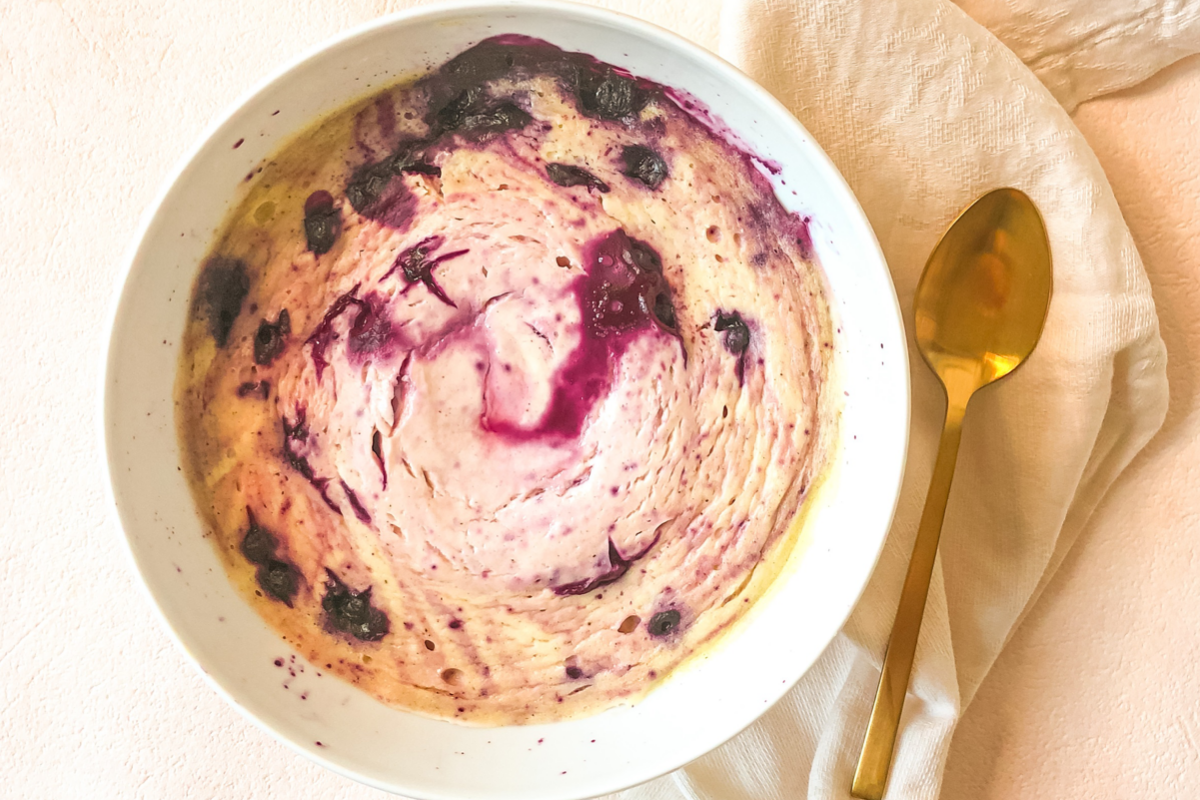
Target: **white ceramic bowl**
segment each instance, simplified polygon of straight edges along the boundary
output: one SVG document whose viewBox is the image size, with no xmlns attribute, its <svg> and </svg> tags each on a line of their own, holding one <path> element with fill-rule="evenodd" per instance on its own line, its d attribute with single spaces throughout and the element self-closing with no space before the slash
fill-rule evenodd
<svg viewBox="0 0 1200 800">
<path fill-rule="evenodd" d="M 587 7 L 529 1 L 447 5 L 390 16 L 333 39 L 259 86 L 202 137 L 149 211 L 131 254 L 113 316 L 103 393 L 102 429 L 114 504 L 134 562 L 166 625 L 216 689 L 254 721 L 311 759 L 373 786 L 428 800 L 567 800 L 613 792 L 668 772 L 720 745 L 759 717 L 807 671 L 843 624 L 871 573 L 890 523 L 901 479 L 908 427 L 908 371 L 901 319 L 887 267 L 868 222 L 842 177 L 812 138 L 778 102 L 735 68 L 668 32 L 636 20 Z M 840 450 L 833 478 L 813 500 L 804 556 L 718 647 L 687 665 L 639 704 L 568 722 L 526 727 L 469 728 L 389 708 L 295 657 L 295 679 L 273 662 L 295 656 L 231 587 L 200 522 L 179 465 L 172 392 L 190 288 L 215 231 L 246 185 L 243 179 L 288 136 L 367 90 L 440 63 L 481 39 L 510 31 L 538 37 L 691 93 L 705 103 L 757 153 L 783 167 L 775 180 L 783 205 L 812 217 L 812 230 L 840 329 L 837 354 L 845 399 Z"/>
</svg>

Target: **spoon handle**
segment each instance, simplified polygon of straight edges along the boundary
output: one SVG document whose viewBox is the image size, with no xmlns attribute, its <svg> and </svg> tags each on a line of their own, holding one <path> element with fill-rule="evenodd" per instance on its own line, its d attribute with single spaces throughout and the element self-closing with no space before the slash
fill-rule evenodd
<svg viewBox="0 0 1200 800">
<path fill-rule="evenodd" d="M 863 800 L 882 800 L 909 680 L 961 437 L 962 424 L 966 403 L 950 399 L 936 461 L 883 664 L 875 701 L 854 777 L 851 794 Z"/>
</svg>

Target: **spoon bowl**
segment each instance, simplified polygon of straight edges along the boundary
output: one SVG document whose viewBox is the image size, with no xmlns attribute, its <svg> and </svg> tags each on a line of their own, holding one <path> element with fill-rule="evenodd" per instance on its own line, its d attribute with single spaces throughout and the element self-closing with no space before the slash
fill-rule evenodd
<svg viewBox="0 0 1200 800">
<path fill-rule="evenodd" d="M 977 390 L 1009 374 L 1028 358 L 1040 338 L 1048 311 L 1052 286 L 1051 256 L 1047 232 L 1040 214 L 1028 196 L 1016 189 L 1004 188 L 988 192 L 965 209 L 942 236 L 928 260 L 914 297 L 915 336 L 920 353 L 946 389 L 947 409 L 939 449 L 881 673 L 880 682 L 852 786 L 852 795 L 863 800 L 882 800 L 909 679 L 961 437 L 962 425 L 968 402 Z"/>
<path fill-rule="evenodd" d="M 1051 296 L 1050 247 L 1042 217 L 1028 196 L 1016 189 L 1004 188 L 983 195 L 960 214 L 933 250 L 917 288 L 914 302 L 916 343 L 924 359 L 946 387 L 948 395 L 966 393 L 963 400 L 979 388 L 1010 373 L 1031 354 L 1041 335 Z"/>
</svg>

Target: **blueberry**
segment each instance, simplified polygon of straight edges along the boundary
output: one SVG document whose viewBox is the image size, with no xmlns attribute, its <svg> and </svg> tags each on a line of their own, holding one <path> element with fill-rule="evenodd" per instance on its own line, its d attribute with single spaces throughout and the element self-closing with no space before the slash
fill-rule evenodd
<svg viewBox="0 0 1200 800">
<path fill-rule="evenodd" d="M 719 311 L 714 322 L 713 329 L 718 332 L 724 332 L 723 342 L 727 351 L 734 355 L 739 356 L 743 355 L 747 349 L 750 341 L 750 330 L 738 312 L 735 311 L 727 314 Z"/>
<path fill-rule="evenodd" d="M 361 641 L 379 641 L 389 632 L 390 626 L 386 614 L 370 604 L 371 588 L 356 593 L 339 579 L 333 571 L 326 569 L 328 580 L 326 584 L 326 593 L 322 601 L 327 626 L 335 630 L 349 635 Z"/>
<path fill-rule="evenodd" d="M 577 680 L 583 677 L 584 674 L 582 669 L 577 666 L 567 666 L 565 669 L 566 676 L 572 680 Z"/>
<path fill-rule="evenodd" d="M 578 91 L 578 97 L 583 111 L 586 115 L 612 120 L 619 120 L 629 117 L 641 109 L 645 104 L 645 98 L 633 79 L 617 74 L 609 69 L 599 74 L 591 73 L 580 77 Z"/>
<path fill-rule="evenodd" d="M 398 265 L 407 283 L 413 283 L 424 280 L 431 275 L 432 271 L 430 253 L 440 247 L 444 241 L 443 237 L 433 236 L 425 239 L 404 251 L 397 257 L 394 267 Z"/>
<path fill-rule="evenodd" d="M 295 567 L 284 561 L 272 559 L 260 566 L 256 573 L 256 581 L 264 592 L 271 597 L 290 606 L 298 590 L 299 576 Z"/>
<path fill-rule="evenodd" d="M 557 185 L 564 187 L 584 186 L 597 189 L 600 193 L 606 193 L 610 191 L 610 186 L 591 173 L 579 167 L 558 163 L 549 163 L 546 167 L 546 173 L 550 180 Z"/>
<path fill-rule="evenodd" d="M 662 261 L 657 252 L 647 243 L 630 237 L 630 250 L 635 266 L 644 273 L 662 273 Z"/>
<path fill-rule="evenodd" d="M 334 320 L 352 306 L 361 309 L 364 304 L 354 296 L 359 287 L 357 284 L 353 289 L 338 298 L 327 310 L 325 316 L 306 340 L 306 344 L 311 345 L 310 355 L 315 367 L 318 381 L 320 382 L 324 369 L 330 365 L 326 357 L 328 348 L 337 336 L 333 326 Z"/>
<path fill-rule="evenodd" d="M 225 346 L 234 323 L 249 292 L 249 278 L 245 264 L 241 260 L 214 255 L 206 264 L 201 276 L 198 294 L 204 304 L 208 315 L 210 331 L 218 347 Z"/>
<path fill-rule="evenodd" d="M 457 129 L 466 131 L 497 132 L 521 129 L 527 126 L 532 120 L 530 114 L 513 104 L 506 102 L 465 116 Z"/>
<path fill-rule="evenodd" d="M 669 296 L 664 291 L 656 296 L 653 308 L 654 315 L 665 327 L 672 330 L 676 328 L 677 322 L 675 312 Z"/>
<path fill-rule="evenodd" d="M 501 77 L 509 72 L 515 64 L 517 55 L 524 55 L 520 49 L 500 42 L 493 38 L 482 42 L 456 56 L 440 68 L 438 72 L 456 85 L 463 85 L 481 83 Z"/>
<path fill-rule="evenodd" d="M 287 310 L 282 308 L 275 323 L 269 323 L 265 319 L 261 321 L 254 340 L 253 357 L 256 364 L 264 366 L 270 365 L 282 352 L 285 347 L 285 340 L 290 331 L 290 318 Z"/>
<path fill-rule="evenodd" d="M 574 596 L 587 594 L 602 586 L 610 584 L 620 579 L 636 561 L 647 555 L 658 542 L 661 535 L 661 529 L 655 535 L 651 542 L 640 551 L 627 557 L 622 555 L 611 538 L 608 543 L 608 553 L 609 567 L 607 571 L 596 577 L 553 587 L 554 593 L 559 596 Z"/>
<path fill-rule="evenodd" d="M 483 133 L 495 133 L 524 128 L 533 120 L 530 114 L 509 101 L 486 104 L 487 97 L 482 88 L 476 86 L 465 89 L 439 109 L 434 116 L 434 129 L 441 132 L 457 131 Z"/>
<path fill-rule="evenodd" d="M 624 164 L 623 174 L 640 182 L 652 189 L 656 189 L 668 175 L 668 170 L 665 161 L 655 152 L 649 148 L 641 145 L 629 145 L 622 150 L 622 157 Z"/>
<path fill-rule="evenodd" d="M 392 167 L 386 163 L 364 165 L 356 170 L 346 188 L 346 197 L 357 212 L 365 214 L 367 209 L 382 195 L 393 175 Z"/>
<path fill-rule="evenodd" d="M 424 141 L 417 140 L 402 143 L 392 155 L 389 164 L 390 168 L 395 174 L 408 173 L 416 173 L 437 176 L 441 174 L 440 168 L 425 162 Z"/>
<path fill-rule="evenodd" d="M 371 518 L 368 512 L 363 505 L 352 488 L 348 486 L 344 480 L 340 480 L 340 484 L 357 518 L 365 524 L 370 524 Z"/>
<path fill-rule="evenodd" d="M 235 392 L 239 398 L 245 398 L 256 391 L 263 400 L 269 398 L 270 386 L 268 381 L 250 381 L 239 384 Z"/>
<path fill-rule="evenodd" d="M 305 204 L 304 230 L 308 249 L 316 255 L 322 255 L 330 250 L 339 236 L 341 227 L 341 212 L 334 206 L 332 196 L 326 191 L 318 191 L 311 194 Z"/>
<path fill-rule="evenodd" d="M 657 638 L 665 637 L 676 631 L 680 625 L 681 617 L 680 612 L 674 609 L 670 609 L 656 614 L 650 619 L 647 629 L 650 636 Z"/>
<path fill-rule="evenodd" d="M 444 237 L 437 235 L 427 238 L 400 253 L 389 270 L 381 279 L 385 279 L 399 269 L 406 282 L 412 284 L 419 282 L 425 285 L 430 292 L 443 302 L 453 307 L 458 307 L 444 292 L 433 276 L 433 271 L 439 264 L 468 253 L 466 249 L 455 250 L 431 258 L 431 254 L 443 245 Z"/>
<path fill-rule="evenodd" d="M 457 130 L 476 105 L 483 93 L 480 87 L 476 86 L 464 89 L 456 96 L 450 100 L 437 111 L 434 116 L 435 126 L 439 131 L 448 131 Z"/>
<path fill-rule="evenodd" d="M 265 564 L 274 557 L 276 546 L 276 541 L 273 535 L 263 527 L 259 526 L 252 515 L 250 515 L 250 525 L 242 540 L 240 547 L 241 553 L 249 562 L 261 565 Z"/>
<path fill-rule="evenodd" d="M 240 544 L 240 550 L 249 562 L 259 565 L 256 571 L 256 582 L 267 595 L 290 606 L 298 589 L 299 575 L 298 570 L 291 564 L 275 557 L 277 542 L 273 534 L 258 524 L 252 513 L 248 512 L 249 527 Z"/>
</svg>

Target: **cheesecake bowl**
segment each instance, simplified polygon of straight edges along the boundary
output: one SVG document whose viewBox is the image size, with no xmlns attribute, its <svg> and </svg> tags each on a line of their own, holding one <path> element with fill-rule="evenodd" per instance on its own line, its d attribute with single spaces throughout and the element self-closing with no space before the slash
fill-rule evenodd
<svg viewBox="0 0 1200 800">
<path fill-rule="evenodd" d="M 385 18 L 330 41 L 265 82 L 205 135 L 145 218 L 114 308 L 100 417 L 115 508 L 137 571 L 169 629 L 219 692 L 254 721 L 313 760 L 376 787 L 420 798 L 586 798 L 619 790 L 673 770 L 719 745 L 756 719 L 806 672 L 846 619 L 879 556 L 900 485 L 909 419 L 903 328 L 885 263 L 858 203 L 819 146 L 769 94 L 722 61 L 658 28 L 605 11 L 541 2 L 445 5 Z"/>
</svg>

